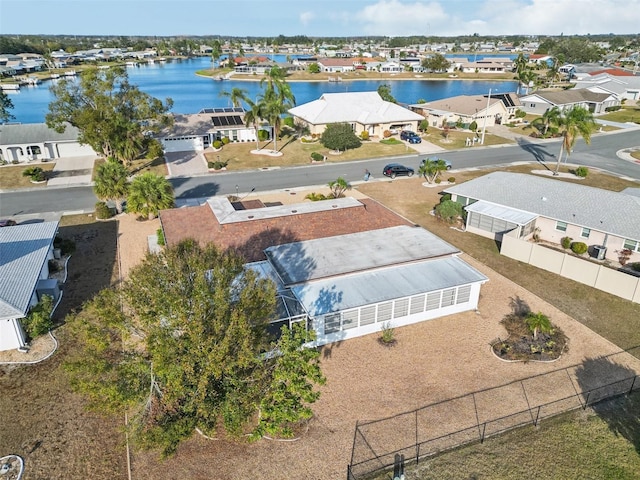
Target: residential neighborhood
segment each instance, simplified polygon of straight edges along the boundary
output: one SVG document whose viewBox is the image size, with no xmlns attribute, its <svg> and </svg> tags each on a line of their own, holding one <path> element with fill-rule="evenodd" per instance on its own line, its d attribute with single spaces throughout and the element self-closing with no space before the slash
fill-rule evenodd
<svg viewBox="0 0 640 480">
<path fill-rule="evenodd" d="M 640 135 L 640 46 L 637 35 L 425 35 L 369 37 L 99 36 L 3 35 L 0 42 L 0 288 L 0 478 L 199 478 L 490 478 L 498 471 L 511 478 L 634 478 L 640 468 L 638 440 L 633 431 L 640 400 Z M 38 121 L 23 123 L 21 115 L 35 111 Z"/>
</svg>

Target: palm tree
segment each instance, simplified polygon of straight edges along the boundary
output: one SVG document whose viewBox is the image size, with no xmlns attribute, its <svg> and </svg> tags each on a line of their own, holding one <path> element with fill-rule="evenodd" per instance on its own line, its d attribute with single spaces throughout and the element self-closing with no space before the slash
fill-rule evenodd
<svg viewBox="0 0 640 480">
<path fill-rule="evenodd" d="M 557 120 L 556 123 L 560 130 L 563 140 L 561 144 L 556 167 L 555 174 L 558 175 L 562 155 L 564 151 L 566 155 L 566 161 L 569 157 L 571 152 L 579 136 L 583 138 L 586 144 L 590 145 L 591 134 L 596 130 L 596 123 L 592 113 L 586 108 L 579 106 L 575 106 L 567 110 L 563 111 Z"/>
<path fill-rule="evenodd" d="M 521 86 L 525 86 L 526 90 L 526 93 L 529 93 L 529 86 L 536 80 L 537 76 L 533 69 L 529 68 L 526 68 L 520 72 L 519 71 L 518 78 L 519 81 L 518 90 Z"/>
<path fill-rule="evenodd" d="M 528 327 L 533 334 L 534 341 L 535 339 L 536 341 L 538 332 L 545 333 L 551 333 L 553 329 L 550 319 L 545 315 L 540 312 L 536 313 L 530 312 L 526 318 L 525 321 Z"/>
<path fill-rule="evenodd" d="M 436 159 L 428 158 L 423 161 L 418 170 L 418 173 L 423 176 L 428 183 L 433 183 L 437 177 L 442 173 L 440 172 L 446 171 L 447 167 L 446 162 L 441 159 Z"/>
<path fill-rule="evenodd" d="M 161 209 L 166 209 L 174 207 L 174 196 L 171 184 L 162 176 L 149 172 L 147 172 L 135 178 L 130 184 L 128 200 L 128 211 L 146 216 L 150 219 L 157 217 Z"/>
<path fill-rule="evenodd" d="M 103 201 L 114 200 L 117 213 L 121 213 L 123 201 L 126 199 L 129 191 L 128 172 L 121 162 L 111 159 L 97 167 L 94 188 L 94 192 L 99 199 Z"/>
<path fill-rule="evenodd" d="M 559 63 L 558 59 L 554 59 L 553 65 L 550 67 L 546 74 L 547 78 L 552 82 L 554 82 L 560 78 L 559 67 Z"/>
<path fill-rule="evenodd" d="M 247 101 L 247 91 L 241 88 L 233 87 L 231 92 L 225 91 L 221 91 L 220 94 L 221 97 L 228 97 L 232 106 L 235 107 L 239 107 L 242 105 L 242 101 Z"/>
<path fill-rule="evenodd" d="M 253 125 L 255 131 L 256 139 L 256 149 L 259 150 L 260 149 L 259 145 L 258 128 L 262 119 L 263 114 L 262 111 L 262 103 L 255 103 L 247 99 L 247 104 L 249 105 L 249 109 L 244 113 L 245 126 Z"/>
<path fill-rule="evenodd" d="M 517 57 L 514 62 L 514 65 L 516 69 L 515 71 L 518 75 L 524 71 L 526 69 L 528 62 L 526 58 L 523 54 L 524 53 L 519 53 Z"/>
<path fill-rule="evenodd" d="M 547 109 L 542 116 L 537 118 L 531 122 L 531 125 L 541 130 L 542 135 L 546 136 L 550 126 L 553 125 L 557 125 L 562 114 L 561 110 L 555 105 L 554 107 Z"/>
<path fill-rule="evenodd" d="M 338 177 L 337 179 L 328 183 L 333 198 L 341 198 L 344 194 L 344 192 L 352 188 L 350 184 L 342 177 Z"/>
</svg>

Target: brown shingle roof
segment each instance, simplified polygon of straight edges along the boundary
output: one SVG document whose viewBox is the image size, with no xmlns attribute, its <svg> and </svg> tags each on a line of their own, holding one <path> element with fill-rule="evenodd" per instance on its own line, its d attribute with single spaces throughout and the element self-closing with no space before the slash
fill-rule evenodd
<svg viewBox="0 0 640 480">
<path fill-rule="evenodd" d="M 362 199 L 360 207 L 301 214 L 220 225 L 209 205 L 180 208 L 161 211 L 160 218 L 165 238 L 166 244 L 170 246 L 191 237 L 203 245 L 211 242 L 223 249 L 231 248 L 240 252 L 248 262 L 266 259 L 263 252 L 266 247 L 293 242 L 366 231 L 402 225 L 412 225 L 408 221 L 371 199 Z"/>
</svg>

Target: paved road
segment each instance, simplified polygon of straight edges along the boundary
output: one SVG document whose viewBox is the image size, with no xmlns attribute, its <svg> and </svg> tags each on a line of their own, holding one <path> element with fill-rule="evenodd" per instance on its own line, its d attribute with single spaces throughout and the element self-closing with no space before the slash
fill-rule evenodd
<svg viewBox="0 0 640 480">
<path fill-rule="evenodd" d="M 253 187 L 258 191 L 290 189 L 305 186 L 325 185 L 340 176 L 353 183 L 362 180 L 365 169 L 371 170 L 374 180 L 381 178 L 382 167 L 391 161 L 397 161 L 416 167 L 423 156 L 414 154 L 381 159 L 335 164 L 318 164 L 278 169 L 220 173 L 211 175 L 171 179 L 178 201 L 183 204 L 187 199 L 199 199 L 214 195 L 242 193 L 250 192 Z M 8 191 L 0 193 L 0 217 L 20 216 L 51 212 L 93 211 L 96 199 L 90 186 L 84 187 L 32 189 L 25 191 Z M 525 137 L 518 146 L 476 147 L 440 154 L 453 163 L 454 169 L 505 165 L 510 163 L 537 161 L 552 167 L 555 163 L 555 156 L 559 151 L 559 140 L 531 143 Z M 618 175 L 640 180 L 640 164 L 621 159 L 615 153 L 629 147 L 640 146 L 640 129 L 593 137 L 591 145 L 587 146 L 579 139 L 569 162 L 592 167 L 598 167 Z"/>
</svg>

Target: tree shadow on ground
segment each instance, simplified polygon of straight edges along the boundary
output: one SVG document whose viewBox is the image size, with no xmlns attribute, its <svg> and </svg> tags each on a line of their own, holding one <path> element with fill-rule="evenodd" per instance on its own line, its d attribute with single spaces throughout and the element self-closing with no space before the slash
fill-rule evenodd
<svg viewBox="0 0 640 480">
<path fill-rule="evenodd" d="M 617 436 L 621 436 L 633 444 L 636 451 L 640 454 L 640 378 L 635 371 L 626 366 L 614 361 L 614 357 L 588 359 L 574 371 L 581 391 L 583 404 L 590 406 L 599 417 L 606 422 L 610 430 Z"/>
<path fill-rule="evenodd" d="M 528 153 L 532 155 L 536 162 L 537 162 L 547 170 L 552 170 L 544 163 L 547 161 L 555 161 L 555 155 L 551 153 L 548 153 L 547 149 L 545 146 L 535 143 L 529 142 L 528 140 L 519 138 L 517 141 L 521 148 Z"/>
</svg>

